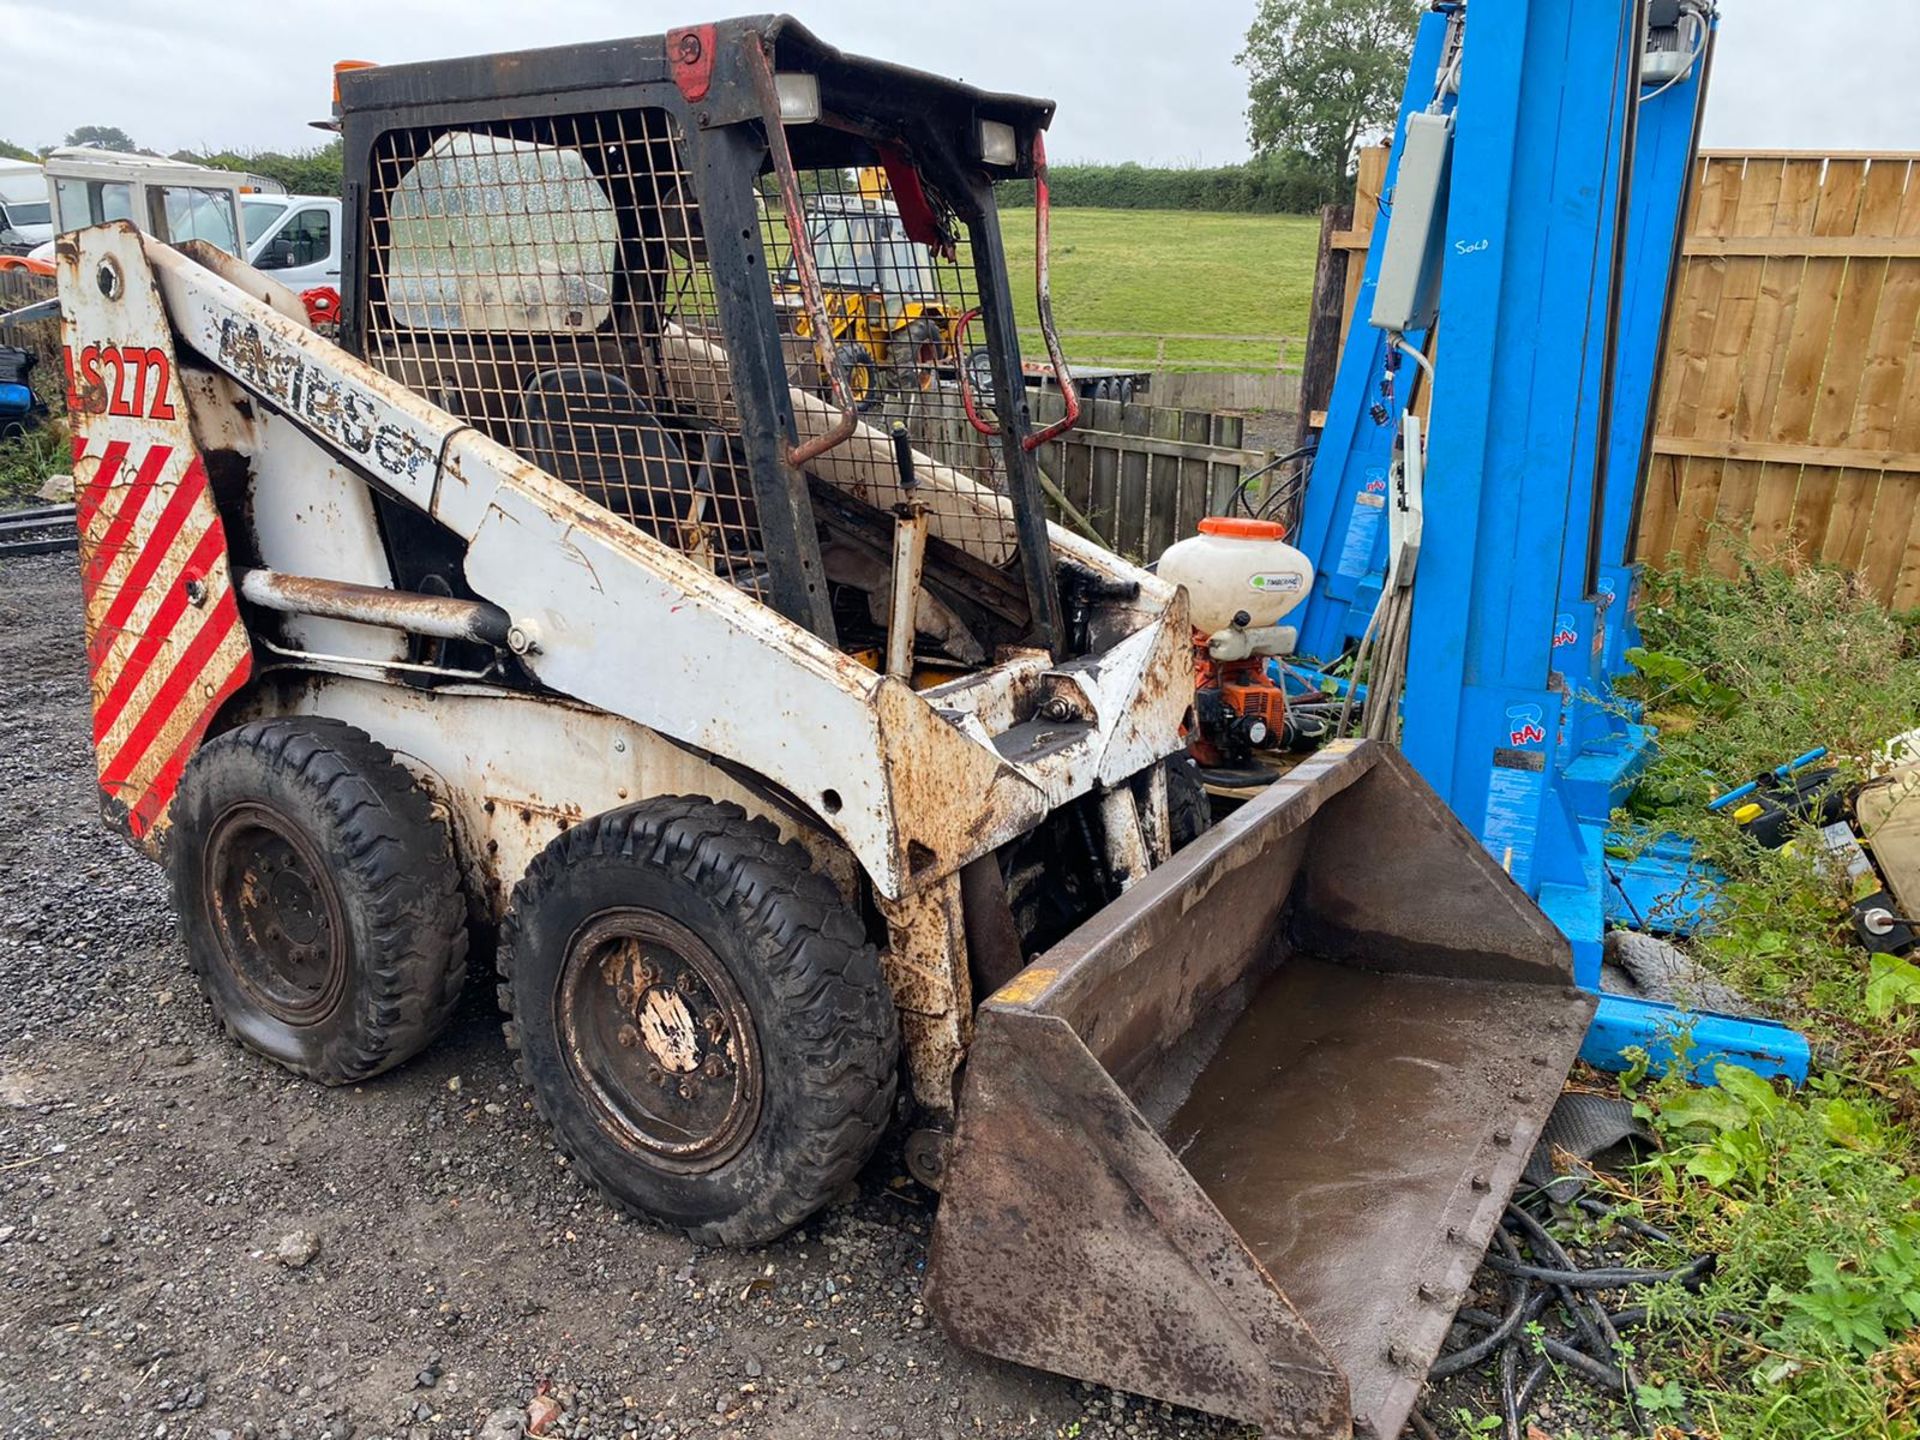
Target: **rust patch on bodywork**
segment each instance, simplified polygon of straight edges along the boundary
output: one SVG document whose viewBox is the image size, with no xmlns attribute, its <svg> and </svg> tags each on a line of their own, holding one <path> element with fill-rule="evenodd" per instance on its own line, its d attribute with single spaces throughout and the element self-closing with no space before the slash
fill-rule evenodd
<svg viewBox="0 0 1920 1440">
<path fill-rule="evenodd" d="M 948 1117 L 953 1113 L 955 1076 L 972 1038 L 972 994 L 968 969 L 960 878 L 953 873 L 911 896 L 895 901 L 879 900 L 889 931 L 889 943 L 882 955 L 883 970 L 898 1011 L 914 1098 L 935 1116 Z"/>
</svg>

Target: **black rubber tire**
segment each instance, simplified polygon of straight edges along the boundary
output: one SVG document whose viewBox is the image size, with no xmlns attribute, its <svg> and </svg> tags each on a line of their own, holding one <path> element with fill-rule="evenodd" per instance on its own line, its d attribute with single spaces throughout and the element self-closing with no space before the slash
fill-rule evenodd
<svg viewBox="0 0 1920 1440">
<path fill-rule="evenodd" d="M 355 727 L 323 717 L 255 721 L 203 744 L 186 768 L 173 807 L 168 866 L 187 956 L 217 1017 L 235 1040 L 294 1072 L 329 1086 L 359 1082 L 405 1061 L 425 1048 L 445 1025 L 466 983 L 467 914 L 448 824 L 434 813 L 431 797 L 390 752 Z M 295 1024 L 272 1012 L 236 970 L 208 891 L 209 839 L 238 806 L 267 811 L 311 845 L 342 922 L 344 956 L 337 997 L 325 1011 Z"/>
<path fill-rule="evenodd" d="M 1206 793 L 1198 764 L 1188 756 L 1183 754 L 1170 757 L 1164 762 L 1167 780 L 1167 797 L 1172 846 L 1176 853 L 1211 828 L 1213 821 L 1210 798 Z"/>
<path fill-rule="evenodd" d="M 774 826 L 732 804 L 669 795 L 612 811 L 577 825 L 549 844 L 514 890 L 498 954 L 507 1037 L 539 1108 L 574 1167 L 618 1208 L 683 1232 L 700 1244 L 751 1245 L 775 1239 L 828 1203 L 867 1161 L 882 1135 L 892 1110 L 899 1066 L 898 1020 L 877 956 L 855 912 L 796 844 L 782 843 Z M 567 1062 L 557 1012 L 569 945 L 595 917 L 617 909 L 653 911 L 691 929 L 725 968 L 746 1004 L 761 1061 L 759 1109 L 735 1151 L 700 1171 L 673 1170 L 621 1139 Z"/>
<path fill-rule="evenodd" d="M 884 399 L 880 373 L 876 361 L 867 346 L 857 341 L 847 341 L 838 345 L 835 357 L 841 371 L 847 380 L 857 411 L 870 414 Z M 832 399 L 831 386 L 825 398 Z"/>
</svg>

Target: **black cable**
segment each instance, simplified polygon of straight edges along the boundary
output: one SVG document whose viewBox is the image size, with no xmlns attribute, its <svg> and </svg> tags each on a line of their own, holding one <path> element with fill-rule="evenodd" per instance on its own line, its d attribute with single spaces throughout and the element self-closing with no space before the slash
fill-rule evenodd
<svg viewBox="0 0 1920 1440">
<path fill-rule="evenodd" d="M 1549 1268 L 1489 1255 L 1485 1262 L 1489 1267 L 1504 1273 L 1519 1275 L 1539 1283 L 1564 1286 L 1578 1290 L 1614 1289 L 1697 1279 L 1712 1271 L 1715 1256 L 1702 1256 L 1685 1266 L 1670 1270 L 1618 1269 L 1585 1271 Z"/>
<path fill-rule="evenodd" d="M 1248 498 L 1248 489 L 1253 482 L 1286 465 L 1304 459 L 1310 459 L 1317 448 L 1316 441 L 1274 458 L 1241 477 L 1236 487 L 1235 500 L 1250 518 L 1260 518 L 1270 502 L 1263 502 L 1261 512 L 1255 512 Z M 1295 476 L 1288 483 L 1297 482 L 1301 477 Z"/>
<path fill-rule="evenodd" d="M 1519 1399 L 1517 1387 L 1519 1352 L 1516 1346 L 1508 1345 L 1501 1351 L 1500 1390 L 1502 1402 L 1502 1412 L 1507 1440 L 1522 1440 Z"/>
<path fill-rule="evenodd" d="M 1541 1337 L 1540 1344 L 1546 1355 L 1563 1364 L 1599 1388 L 1621 1394 L 1625 1394 L 1625 1380 L 1620 1370 L 1609 1366 L 1584 1352 L 1551 1337 Z"/>
<path fill-rule="evenodd" d="M 1527 1235 L 1530 1246 L 1541 1259 L 1571 1273 L 1577 1268 L 1569 1255 L 1547 1230 L 1521 1207 L 1510 1203 L 1507 1208 L 1507 1220 L 1519 1226 Z M 1599 1354 L 1605 1342 L 1603 1334 L 1587 1313 L 1588 1306 L 1598 1304 L 1569 1285 L 1557 1284 L 1555 1288 L 1584 1344 L 1595 1354 Z"/>
<path fill-rule="evenodd" d="M 1597 1217 L 1608 1220 L 1633 1234 L 1671 1246 L 1678 1246 L 1671 1234 L 1633 1216 L 1622 1214 L 1593 1197 L 1581 1196 L 1575 1202 L 1580 1208 Z"/>
<path fill-rule="evenodd" d="M 1494 1359 L 1503 1433 L 1517 1438 L 1539 1392 L 1554 1378 L 1577 1380 L 1623 1402 L 1642 1434 L 1648 1429 L 1634 1398 L 1640 1381 L 1619 1331 L 1648 1323 L 1652 1311 L 1645 1304 L 1608 1310 L 1598 1292 L 1675 1282 L 1697 1290 L 1699 1280 L 1712 1270 L 1716 1256 L 1704 1255 L 1668 1270 L 1617 1265 L 1583 1269 L 1540 1218 L 1517 1203 L 1509 1205 L 1483 1264 L 1504 1278 L 1507 1300 L 1504 1313 L 1463 1305 L 1455 1320 L 1485 1332 L 1469 1345 L 1442 1357 L 1430 1368 L 1429 1382 L 1438 1382 Z M 1672 1235 L 1637 1218 L 1618 1214 L 1601 1201 L 1575 1193 L 1556 1202 L 1619 1225 L 1623 1230 L 1655 1243 L 1674 1246 Z M 1537 1321 L 1551 1310 L 1566 1334 L 1547 1334 Z M 1741 1329 L 1745 1318 L 1731 1313 L 1713 1317 L 1716 1323 Z"/>
<path fill-rule="evenodd" d="M 1543 1359 L 1536 1362 L 1520 1385 L 1516 1401 L 1516 1408 L 1522 1416 L 1529 1412 L 1533 1397 L 1546 1377 L 1552 1373 L 1552 1366 L 1548 1360 Z"/>
<path fill-rule="evenodd" d="M 1536 1317 L 1548 1298 L 1544 1293 L 1536 1294 L 1525 1276 L 1510 1276 L 1508 1282 L 1508 1308 L 1506 1316 L 1489 1335 L 1471 1345 L 1438 1359 L 1430 1369 L 1429 1380 L 1443 1379 L 1471 1368 L 1500 1350 L 1525 1322 Z M 1503 1229 L 1495 1232 L 1495 1240 L 1517 1260 L 1518 1249 Z"/>
</svg>

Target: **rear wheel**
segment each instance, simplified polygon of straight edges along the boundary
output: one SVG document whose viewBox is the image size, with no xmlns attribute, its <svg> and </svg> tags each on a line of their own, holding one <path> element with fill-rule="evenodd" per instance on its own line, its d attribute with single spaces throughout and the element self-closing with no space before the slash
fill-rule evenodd
<svg viewBox="0 0 1920 1440">
<path fill-rule="evenodd" d="M 424 1048 L 443 1027 L 463 987 L 468 936 L 451 837 L 425 791 L 385 748 L 338 720 L 304 718 L 257 721 L 203 745 L 186 769 L 174 806 L 168 865 L 188 957 L 217 1016 L 236 1039 L 289 1069 L 328 1085 L 357 1082 L 400 1063 Z"/>
<path fill-rule="evenodd" d="M 828 1202 L 870 1156 L 892 1108 L 899 1052 L 897 1021 L 874 948 L 839 893 L 768 822 L 703 798 L 664 797 L 595 817 L 553 841 L 516 888 L 500 951 L 507 1033 L 542 1112 L 576 1168 L 616 1203 L 705 1243 L 752 1244 L 776 1237 Z"/>
</svg>

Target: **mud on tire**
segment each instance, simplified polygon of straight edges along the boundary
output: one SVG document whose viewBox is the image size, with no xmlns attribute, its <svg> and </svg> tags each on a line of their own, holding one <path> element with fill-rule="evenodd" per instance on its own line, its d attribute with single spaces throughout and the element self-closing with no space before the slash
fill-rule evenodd
<svg viewBox="0 0 1920 1440">
<path fill-rule="evenodd" d="M 188 958 L 217 1016 L 234 1039 L 294 1072 L 331 1086 L 357 1082 L 397 1065 L 422 1050 L 443 1028 L 465 984 L 468 939 L 465 908 L 449 829 L 416 779 L 367 734 L 338 720 L 304 717 L 256 721 L 208 742 L 188 764 L 173 806 L 167 864 Z"/>
<path fill-rule="evenodd" d="M 515 889 L 499 952 L 507 1036 L 543 1115 L 576 1169 L 618 1206 L 710 1244 L 752 1245 L 779 1236 L 827 1203 L 870 1156 L 887 1123 L 895 1093 L 899 1052 L 897 1019 L 876 952 L 842 895 L 770 824 L 734 806 L 696 797 L 661 797 L 594 817 L 553 840 Z"/>
</svg>

